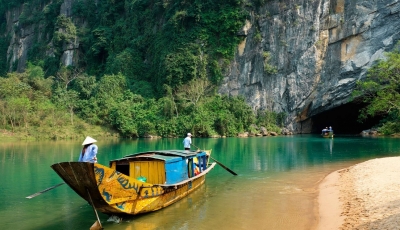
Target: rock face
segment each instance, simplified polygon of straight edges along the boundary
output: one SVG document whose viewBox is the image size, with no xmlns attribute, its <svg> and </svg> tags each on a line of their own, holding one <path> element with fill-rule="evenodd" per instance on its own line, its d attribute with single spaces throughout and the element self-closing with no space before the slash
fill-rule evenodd
<svg viewBox="0 0 400 230">
<path fill-rule="evenodd" d="M 243 36 L 244 40 L 238 47 L 236 56 L 226 71 L 219 93 L 231 95 L 243 95 L 254 110 L 266 109 L 287 114 L 286 126 L 289 133 L 310 133 L 313 123 L 312 117 L 347 103 L 358 79 L 364 78 L 369 67 L 378 59 L 382 58 L 385 51 L 389 51 L 393 48 L 400 36 L 400 4 L 398 0 L 268 0 L 261 6 L 250 12 L 250 16 L 239 36 Z M 21 27 L 18 21 L 23 10 L 23 6 L 11 10 L 6 14 L 7 26 L 7 33 L 11 35 L 7 58 L 10 71 L 14 68 L 21 71 L 26 63 L 28 50 L 33 44 L 34 36 L 49 36 L 45 34 L 34 35 L 34 27 Z M 73 42 L 64 45 L 60 62 L 67 66 L 78 61 L 79 37 Z M 64 0 L 60 7 L 60 14 L 70 17 L 72 4 L 77 0 Z M 53 55 L 51 41 L 47 55 Z M 74 22 L 76 26 L 84 26 L 85 22 L 78 23 Z"/>
<path fill-rule="evenodd" d="M 29 11 L 29 8 L 25 8 L 25 4 L 9 10 L 6 14 L 6 19 L 7 23 L 6 30 L 7 34 L 11 35 L 10 43 L 7 52 L 7 56 L 9 71 L 23 71 L 27 62 L 29 49 L 33 46 L 35 42 L 47 40 L 47 37 L 52 37 L 48 34 L 44 34 L 40 32 L 44 25 L 39 24 L 34 24 L 22 25 L 20 18 L 24 11 Z M 77 39 L 69 43 L 65 43 L 62 52 L 63 52 L 59 62 L 66 66 L 72 65 L 78 62 L 78 55 L 79 40 Z M 67 17 L 71 17 L 72 7 L 74 0 L 64 0 L 60 6 L 60 15 L 63 15 Z M 50 41 L 47 45 L 46 55 L 50 57 L 54 57 L 54 53 L 52 41 Z M 75 24 L 79 26 L 84 26 L 84 21 L 83 23 L 79 20 L 75 20 Z M 42 5 L 40 10 L 42 11 L 49 5 Z M 48 4 L 52 4 L 51 0 Z"/>
<path fill-rule="evenodd" d="M 249 21 L 239 34 L 246 37 L 239 47 L 235 60 L 231 64 L 223 83 L 219 90 L 220 94 L 239 95 L 244 95 L 248 103 L 255 109 L 271 109 L 277 112 L 283 112 L 288 115 L 286 122 L 288 128 L 295 133 L 307 133 L 311 131 L 313 116 L 339 106 L 348 102 L 357 80 L 364 78 L 368 69 L 378 59 L 383 58 L 384 52 L 391 50 L 399 38 L 400 16 L 400 4 L 398 0 L 304 0 L 300 1 L 286 0 L 282 1 L 270 1 L 256 12 L 252 12 Z M 271 67 L 276 69 L 271 72 Z"/>
<path fill-rule="evenodd" d="M 11 39 L 10 44 L 7 51 L 7 56 L 9 71 L 13 71 L 13 68 L 19 70 L 23 69 L 26 63 L 27 58 L 28 48 L 32 46 L 34 33 L 32 25 L 24 28 L 19 28 L 19 18 L 22 12 L 23 8 L 21 5 L 21 7 L 15 8 L 10 11 L 6 12 L 7 28 L 7 33 L 11 35 Z"/>
</svg>

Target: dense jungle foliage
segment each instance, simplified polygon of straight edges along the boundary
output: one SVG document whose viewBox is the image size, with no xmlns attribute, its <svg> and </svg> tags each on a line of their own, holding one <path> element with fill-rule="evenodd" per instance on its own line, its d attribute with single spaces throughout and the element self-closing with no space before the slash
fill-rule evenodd
<svg viewBox="0 0 400 230">
<path fill-rule="evenodd" d="M 368 73 L 368 77 L 364 80 L 358 82 L 357 87 L 353 94 L 354 97 L 368 104 L 368 106 L 362 110 L 359 118 L 361 122 L 369 117 L 380 116 L 385 117 L 377 127 L 380 132 L 386 135 L 400 133 L 400 43 L 398 43 L 393 51 L 386 54 L 386 58 L 378 61 L 378 63 L 371 68 Z"/>
<path fill-rule="evenodd" d="M 6 10 L 23 5 L 22 10 L 17 27 L 33 26 L 37 36 L 35 44 L 29 51 L 29 61 L 43 68 L 46 76 L 54 76 L 60 69 L 60 58 L 67 45 L 76 45 L 76 40 L 79 39 L 79 61 L 73 65 L 91 76 L 95 76 L 99 79 L 105 74 L 122 74 L 126 76 L 129 89 L 133 92 L 148 98 L 161 97 L 165 95 L 164 84 L 174 89 L 195 78 L 202 78 L 207 77 L 213 84 L 218 84 L 222 78 L 225 65 L 232 59 L 235 49 L 242 38 L 236 34 L 244 24 L 246 13 L 243 9 L 244 0 L 199 0 L 195 1 L 159 0 L 122 1 L 106 0 L 77 0 L 73 1 L 71 17 L 60 14 L 60 7 L 64 0 L 14 0 L 10 2 L 4 0 L 0 0 L 0 12 L 3 18 Z M 5 52 L 0 43 L 1 55 L 4 59 Z M 5 28 L 5 20 L 1 20 L 3 33 Z M 53 53 L 49 55 L 49 44 Z M 0 74 L 5 75 L 4 66 Z"/>
<path fill-rule="evenodd" d="M 270 131 L 280 131 L 279 127 L 283 124 L 284 115 L 261 110 L 257 116 L 242 98 L 216 95 L 215 88 L 222 79 L 224 69 L 234 55 L 235 49 L 242 38 L 236 34 L 244 23 L 246 16 L 243 4 L 250 4 L 242 0 L 197 0 L 193 1 L 159 0 L 118 1 L 112 0 L 73 0 L 71 17 L 60 14 L 61 0 L 0 0 L 1 32 L 6 34 L 5 11 L 19 7 L 22 11 L 14 30 L 18 31 L 22 27 L 32 27 L 35 31 L 34 46 L 28 50 L 28 65 L 23 73 L 15 72 L 16 66 L 9 70 L 6 63 L 11 61 L 5 56 L 10 37 L 0 37 L 0 110 L 1 129 L 22 132 L 29 136 L 48 138 L 69 138 L 81 135 L 96 126 L 109 127 L 125 137 L 141 137 L 149 135 L 168 137 L 182 136 L 187 132 L 192 132 L 196 136 L 234 136 L 243 131 L 255 131 L 254 124 L 265 126 Z M 60 65 L 60 60 L 66 46 L 78 46 L 79 56 L 71 66 L 67 67 Z"/>
<path fill-rule="evenodd" d="M 279 131 L 279 126 L 283 123 L 284 115 L 270 112 L 261 112 L 256 116 L 250 107 L 239 97 L 231 97 L 215 95 L 208 96 L 210 85 L 209 81 L 195 79 L 188 82 L 186 87 L 181 87 L 175 95 L 166 85 L 167 96 L 158 99 L 148 98 L 130 92 L 126 78 L 123 74 L 111 75 L 104 75 L 98 82 L 95 77 L 85 76 L 78 76 L 73 80 L 61 77 L 71 74 L 69 69 L 63 69 L 57 78 L 53 77 L 45 78 L 43 68 L 28 63 L 25 73 L 10 73 L 5 77 L 0 77 L 0 128 L 39 138 L 73 138 L 95 132 L 91 130 L 96 125 L 110 127 L 117 131 L 124 137 L 141 137 L 149 135 L 154 135 L 166 137 L 174 137 L 183 136 L 187 132 L 191 132 L 198 137 L 207 137 L 217 135 L 234 136 L 243 131 L 255 131 L 250 128 L 255 124 L 262 125 L 270 131 Z M 103 132 L 97 128 L 96 133 Z M 111 132 L 104 135 L 113 135 Z"/>
</svg>

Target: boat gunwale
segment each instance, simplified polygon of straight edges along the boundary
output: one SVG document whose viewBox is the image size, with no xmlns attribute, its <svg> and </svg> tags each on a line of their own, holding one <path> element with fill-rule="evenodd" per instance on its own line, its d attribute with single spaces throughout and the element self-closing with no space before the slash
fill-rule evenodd
<svg viewBox="0 0 400 230">
<path fill-rule="evenodd" d="M 197 175 L 177 183 L 171 184 L 151 184 L 151 186 L 141 186 L 141 188 L 149 188 L 157 186 L 164 187 L 162 188 L 173 187 L 178 186 L 194 180 L 201 177 L 202 176 L 204 176 L 215 167 L 216 163 L 215 161 L 208 166 L 206 170 L 202 171 L 201 173 Z M 73 162 L 76 163 L 81 167 L 81 165 L 91 164 L 95 165 L 96 164 L 85 162 Z M 67 162 L 60 162 L 53 165 L 59 165 L 65 163 L 69 163 L 67 164 L 71 166 L 70 164 L 71 162 L 69 161 Z M 124 175 L 129 177 L 131 176 L 121 173 Z M 109 168 L 108 166 L 104 165 L 102 166 Z M 72 188 L 75 186 L 68 185 Z M 59 173 L 59 175 L 63 180 L 63 178 Z M 58 174 L 57 170 L 55 170 L 57 174 Z M 103 164 L 95 163 L 101 165 Z M 136 180 L 135 178 L 131 177 L 132 178 Z M 70 184 L 67 182 L 66 180 L 67 184 Z M 94 170 L 94 166 L 93 169 L 91 170 Z M 76 192 L 79 194 L 81 193 Z M 116 170 L 115 170 L 115 171 L 119 172 Z"/>
<path fill-rule="evenodd" d="M 205 153 L 207 151 L 199 151 L 181 150 L 159 150 L 155 151 L 149 151 L 136 153 L 128 155 L 125 156 L 119 159 L 114 159 L 116 160 L 127 159 L 137 157 L 141 155 L 152 154 L 169 156 L 173 156 L 186 157 L 195 156 L 200 153 L 204 152 Z"/>
</svg>

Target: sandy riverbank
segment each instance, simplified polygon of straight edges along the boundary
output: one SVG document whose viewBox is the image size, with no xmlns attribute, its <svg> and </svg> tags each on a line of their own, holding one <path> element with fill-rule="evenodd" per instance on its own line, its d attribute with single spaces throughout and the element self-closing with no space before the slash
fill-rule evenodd
<svg viewBox="0 0 400 230">
<path fill-rule="evenodd" d="M 318 200 L 319 208 L 319 222 L 317 228 L 318 230 L 379 229 L 400 229 L 400 157 L 390 157 L 388 158 L 374 159 L 331 173 L 320 183 Z"/>
</svg>

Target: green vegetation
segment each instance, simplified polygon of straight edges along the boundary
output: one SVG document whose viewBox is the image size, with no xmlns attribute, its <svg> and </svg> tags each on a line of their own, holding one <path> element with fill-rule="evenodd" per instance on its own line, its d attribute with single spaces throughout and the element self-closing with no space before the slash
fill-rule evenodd
<svg viewBox="0 0 400 230">
<path fill-rule="evenodd" d="M 363 81 L 358 82 L 357 89 L 354 93 L 354 97 L 359 98 L 364 102 L 369 105 L 362 110 L 361 109 L 360 120 L 361 122 L 369 117 L 380 116 L 386 117 L 381 122 L 378 130 L 383 134 L 388 135 L 396 133 L 400 133 L 400 45 L 397 45 L 395 49 L 391 52 L 386 54 L 386 59 L 380 61 L 369 70 L 367 78 Z"/>
<path fill-rule="evenodd" d="M 201 77 L 206 75 L 214 83 L 218 83 L 222 78 L 222 70 L 225 63 L 233 57 L 235 48 L 240 41 L 236 33 L 243 25 L 246 13 L 241 9 L 242 0 L 233 0 L 179 1 L 101 1 L 96 8 L 92 0 L 78 1 L 73 7 L 73 17 L 84 18 L 88 21 L 88 26 L 78 31 L 85 62 L 80 64 L 85 67 L 90 75 L 116 74 L 120 72 L 127 77 L 128 88 L 134 92 L 138 92 L 138 82 L 152 86 L 148 96 L 162 97 L 165 93 L 164 88 L 165 83 L 174 89 L 184 84 L 192 79 Z"/>
<path fill-rule="evenodd" d="M 263 52 L 264 64 L 264 69 L 265 73 L 270 74 L 276 74 L 278 70 L 277 69 L 276 67 L 270 64 L 271 54 L 268 52 Z"/>
<path fill-rule="evenodd" d="M 124 1 L 111 1 L 79 0 L 73 1 L 71 18 L 59 13 L 62 0 L 0 0 L 0 34 L 6 34 L 5 12 L 23 5 L 18 25 L 13 29 L 28 28 L 33 31 L 33 45 L 28 51 L 28 65 L 23 73 L 8 73 L 10 68 L 5 55 L 10 37 L 0 37 L 0 129 L 24 134 L 28 137 L 43 138 L 75 138 L 90 130 L 97 130 L 105 135 L 115 135 L 109 130 L 114 130 L 124 137 L 140 137 L 151 135 L 166 137 L 176 137 L 190 131 L 197 136 L 206 137 L 218 135 L 225 136 L 234 136 L 249 129 L 252 124 L 263 125 L 276 132 L 282 124 L 280 115 L 268 112 L 256 116 L 250 107 L 245 103 L 243 98 L 217 95 L 215 86 L 221 82 L 225 68 L 234 57 L 235 51 L 242 38 L 236 34 L 244 24 L 247 14 L 243 6 L 249 2 L 241 0 L 166 1 L 162 0 Z M 77 47 L 72 65 L 67 67 L 60 65 L 60 60 L 66 47 Z M 277 69 L 268 64 L 269 57 L 265 57 L 267 73 L 273 73 Z M 17 63 L 11 63 L 14 71 Z M 98 129 L 106 126 L 108 130 Z"/>
<path fill-rule="evenodd" d="M 99 80 L 92 76 L 80 73 L 73 69 L 64 69 L 55 77 L 45 78 L 43 68 L 28 63 L 25 73 L 11 73 L 4 77 L 0 78 L 0 129 L 22 134 L 27 138 L 75 138 L 80 137 L 86 133 L 96 133 L 100 136 L 115 136 L 113 129 L 123 137 L 143 137 L 149 135 L 167 137 L 177 137 L 191 131 L 196 137 L 225 136 L 235 136 L 240 132 L 248 131 L 253 124 L 264 126 L 270 131 L 279 131 L 284 118 L 283 114 L 275 114 L 271 112 L 263 112 L 256 116 L 242 98 L 213 95 L 213 85 L 205 78 L 190 80 L 186 86 L 174 90 L 165 84 L 167 95 L 158 99 L 149 99 L 133 93 L 129 90 L 126 77 L 121 74 L 104 76 Z M 97 128 L 105 126 L 108 130 Z"/>
<path fill-rule="evenodd" d="M 5 12 L 23 6 L 19 21 L 14 29 L 18 30 L 23 27 L 34 31 L 33 47 L 28 50 L 28 60 L 44 69 L 46 77 L 55 75 L 60 69 L 59 61 L 66 46 L 79 42 L 79 63 L 74 63 L 75 67 L 84 69 L 86 73 L 99 78 L 105 74 L 116 74 L 120 73 L 127 77 L 128 88 L 133 92 L 139 93 L 148 98 L 164 96 L 164 84 L 168 85 L 174 89 L 184 84 L 192 79 L 207 75 L 212 83 L 217 84 L 222 80 L 224 66 L 233 58 L 236 47 L 242 38 L 236 34 L 244 24 L 246 13 L 243 9 L 244 0 L 169 1 L 159 0 L 127 1 L 107 1 L 81 0 L 73 1 L 71 18 L 59 13 L 62 0 L 16 0 L 10 1 L 0 0 L 0 22 L 0 34 L 6 34 L 6 27 Z M 7 66 L 6 51 L 9 39 L 0 36 L 0 60 L 3 66 L 0 66 L 0 74 L 5 75 Z M 148 89 L 143 93 L 142 86 Z"/>
<path fill-rule="evenodd" d="M 3 133 L 7 133 L 11 132 L 9 136 L 17 134 L 19 138 L 52 139 L 80 137 L 86 133 L 88 128 L 93 130 L 90 132 L 100 136 L 113 135 L 100 128 L 88 125 L 80 119 L 76 119 L 74 123 L 71 122 L 71 118 L 65 109 L 65 105 L 60 102 L 52 101 L 54 81 L 52 77 L 45 79 L 43 70 L 39 67 L 30 64 L 27 68 L 27 71 L 23 73 L 9 73 L 6 78 L 0 78 L 0 129 Z"/>
</svg>

